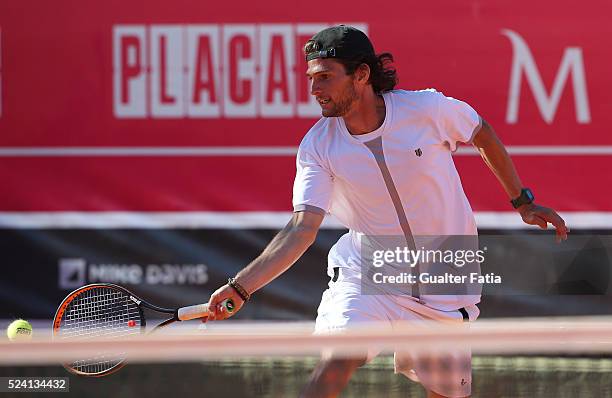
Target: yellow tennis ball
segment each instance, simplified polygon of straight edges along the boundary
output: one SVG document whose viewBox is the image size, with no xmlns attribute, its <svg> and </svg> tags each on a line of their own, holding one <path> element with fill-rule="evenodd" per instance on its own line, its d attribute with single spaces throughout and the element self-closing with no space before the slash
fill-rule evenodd
<svg viewBox="0 0 612 398">
<path fill-rule="evenodd" d="M 20 340 L 27 340 L 31 339 L 32 335 L 32 327 L 28 321 L 21 319 L 19 319 L 14 321 L 8 326 L 7 331 L 7 335 L 10 341 Z"/>
</svg>

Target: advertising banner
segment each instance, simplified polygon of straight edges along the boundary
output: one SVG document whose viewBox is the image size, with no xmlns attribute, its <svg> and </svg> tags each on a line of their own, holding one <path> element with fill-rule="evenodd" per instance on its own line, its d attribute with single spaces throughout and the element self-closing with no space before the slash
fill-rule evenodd
<svg viewBox="0 0 612 398">
<path fill-rule="evenodd" d="M 378 52 L 392 52 L 400 80 L 398 88 L 414 90 L 432 88 L 469 103 L 495 128 L 513 156 L 524 184 L 533 189 L 539 201 L 562 211 L 607 213 L 612 211 L 612 202 L 606 199 L 611 183 L 609 170 L 612 141 L 608 126 L 612 123 L 609 100 L 611 56 L 604 38 L 612 34 L 605 19 L 611 4 L 601 1 L 579 4 L 570 2 L 454 3 L 436 1 L 427 3 L 405 2 L 388 8 L 357 1 L 352 8 L 339 3 L 327 4 L 325 13 L 302 2 L 209 4 L 184 0 L 168 5 L 162 2 L 98 2 L 76 5 L 71 2 L 4 2 L 0 7 L 0 145 L 2 160 L 0 178 L 9 189 L 0 199 L 0 210 L 8 212 L 37 211 L 207 211 L 218 212 L 289 211 L 296 149 L 302 137 L 321 114 L 309 91 L 302 48 L 305 41 L 323 27 L 339 23 L 353 24 L 369 34 Z M 473 149 L 466 147 L 459 151 L 455 159 L 474 209 L 481 212 L 510 211 L 506 195 Z"/>
</svg>

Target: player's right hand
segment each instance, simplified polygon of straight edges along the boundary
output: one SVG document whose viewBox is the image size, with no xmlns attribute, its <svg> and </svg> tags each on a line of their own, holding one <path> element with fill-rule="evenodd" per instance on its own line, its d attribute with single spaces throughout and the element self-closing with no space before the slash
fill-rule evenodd
<svg viewBox="0 0 612 398">
<path fill-rule="evenodd" d="M 240 296 L 234 288 L 226 284 L 216 290 L 211 296 L 209 302 L 209 315 L 207 320 L 221 320 L 229 318 L 238 312 L 244 304 L 244 300 Z M 230 313 L 222 304 L 222 302 L 227 299 L 231 299 L 234 304 L 234 310 Z"/>
</svg>

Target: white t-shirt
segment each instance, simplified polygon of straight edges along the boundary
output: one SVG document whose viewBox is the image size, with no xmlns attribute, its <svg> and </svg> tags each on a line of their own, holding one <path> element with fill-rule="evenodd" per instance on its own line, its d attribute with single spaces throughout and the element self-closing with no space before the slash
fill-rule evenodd
<svg viewBox="0 0 612 398">
<path fill-rule="evenodd" d="M 348 267 L 354 270 L 360 269 L 360 243 L 363 235 L 389 236 L 394 235 L 432 236 L 451 235 L 478 235 L 472 210 L 463 190 L 452 156 L 459 142 L 470 142 L 481 125 L 481 119 L 474 109 L 464 102 L 448 97 L 434 90 L 413 91 L 395 90 L 383 94 L 386 110 L 385 121 L 376 131 L 361 135 L 350 135 L 341 117 L 321 118 L 305 136 L 299 147 L 297 158 L 297 171 L 293 191 L 294 211 L 309 211 L 331 214 L 350 230 L 330 249 L 328 267 Z M 426 304 L 439 309 L 454 309 L 479 302 L 479 296 L 458 296 L 452 297 L 427 298 Z"/>
</svg>

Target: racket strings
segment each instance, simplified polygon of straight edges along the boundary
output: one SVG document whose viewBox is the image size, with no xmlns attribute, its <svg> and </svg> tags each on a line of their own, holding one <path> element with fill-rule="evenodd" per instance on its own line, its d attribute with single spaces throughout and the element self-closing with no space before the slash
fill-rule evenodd
<svg viewBox="0 0 612 398">
<path fill-rule="evenodd" d="M 98 295 L 94 292 L 86 291 L 83 297 L 77 297 L 70 305 L 64 315 L 60 329 L 62 337 L 70 338 L 81 337 L 100 337 L 116 335 L 134 334 L 134 327 L 129 327 L 129 320 L 134 321 L 135 325 L 140 326 L 140 312 L 135 303 L 127 296 L 119 292 L 104 292 Z"/>
<path fill-rule="evenodd" d="M 62 316 L 58 336 L 63 339 L 83 340 L 94 339 L 118 338 L 141 333 L 142 320 L 139 308 L 135 302 L 126 294 L 118 290 L 102 287 L 87 290 L 73 299 Z M 89 358 L 74 361 L 68 365 L 77 371 L 89 374 L 101 373 L 109 370 L 120 364 L 125 358 L 125 352 L 101 352 Z"/>
</svg>

